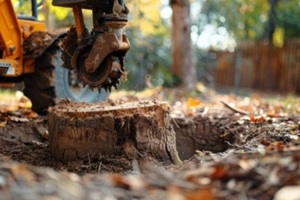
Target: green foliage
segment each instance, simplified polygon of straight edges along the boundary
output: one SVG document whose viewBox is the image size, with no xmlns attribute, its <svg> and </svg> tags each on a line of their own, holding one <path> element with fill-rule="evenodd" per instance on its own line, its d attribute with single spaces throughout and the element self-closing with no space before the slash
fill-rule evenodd
<svg viewBox="0 0 300 200">
<path fill-rule="evenodd" d="M 122 88 L 131 89 L 143 89 L 145 86 L 144 79 L 147 74 L 150 74 L 152 83 L 155 86 L 172 86 L 174 79 L 170 72 L 171 58 L 170 46 L 171 44 L 166 35 L 160 34 L 150 34 L 144 35 L 140 30 L 133 28 L 128 28 L 126 33 L 130 39 L 131 44 L 131 48 L 125 58 L 125 65 L 128 72 L 128 81 L 121 84 Z"/>
<path fill-rule="evenodd" d="M 254 0 L 215 0 L 200 0 L 196 2 L 202 3 L 201 16 L 193 23 L 199 26 L 199 31 L 203 30 L 204 26 L 207 24 L 212 24 L 217 27 L 225 27 L 230 33 L 234 35 L 237 40 L 244 39 L 253 39 L 261 37 L 264 31 L 264 25 L 267 20 L 267 12 L 269 8 L 268 1 Z"/>
<path fill-rule="evenodd" d="M 21 0 L 12 0 L 12 3 L 17 14 L 22 15 L 30 15 L 30 17 L 32 13 L 31 12 L 31 1 Z"/>
<path fill-rule="evenodd" d="M 167 26 L 160 16 L 160 12 L 161 0 L 130 0 L 126 2 L 130 12 L 129 16 L 130 20 L 126 32 L 131 44 L 131 47 L 125 58 L 125 65 L 128 72 L 128 81 L 121 84 L 121 87 L 127 89 L 135 89 L 140 90 L 146 87 L 144 79 L 148 73 L 151 77 L 151 81 L 154 86 L 173 86 L 177 79 L 170 73 L 171 59 L 171 46 L 169 26 Z"/>
<path fill-rule="evenodd" d="M 277 23 L 284 31 L 284 37 L 287 38 L 299 37 L 300 35 L 300 25 L 299 21 L 300 17 L 300 10 L 299 1 L 297 0 L 292 0 L 286 1 L 288 0 L 284 0 L 279 2 L 277 9 Z"/>
<path fill-rule="evenodd" d="M 160 14 L 160 12 L 161 0 L 127 0 L 125 2 L 129 10 L 130 10 L 129 15 L 130 20 L 129 25 L 130 27 L 134 27 L 138 29 L 143 32 L 143 34 L 147 35 L 148 34 L 156 34 L 165 33 L 166 30 L 164 26 L 162 26 L 162 20 Z"/>
<path fill-rule="evenodd" d="M 264 37 L 268 21 L 268 14 L 270 7 L 270 2 L 267 0 L 262 1 L 260 0 L 212 0 L 197 0 L 196 2 L 203 2 L 203 7 L 200 16 L 194 23 L 199 26 L 200 30 L 203 30 L 203 26 L 209 23 L 219 27 L 224 27 L 232 33 L 237 40 L 250 39 L 255 39 Z M 279 0 L 276 10 L 276 21 L 275 21 L 277 28 L 283 29 L 285 38 L 299 37 L 300 27 L 299 18 L 300 20 L 300 8 L 298 0 Z M 202 27 L 198 25 L 202 25 Z"/>
</svg>

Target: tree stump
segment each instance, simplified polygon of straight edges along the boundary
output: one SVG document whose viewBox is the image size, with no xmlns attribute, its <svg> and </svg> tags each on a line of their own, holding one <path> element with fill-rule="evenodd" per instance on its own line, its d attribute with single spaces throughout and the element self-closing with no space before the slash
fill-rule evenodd
<svg viewBox="0 0 300 200">
<path fill-rule="evenodd" d="M 169 114 L 170 109 L 168 104 L 164 102 L 149 101 L 129 102 L 111 102 L 90 104 L 78 102 L 73 102 L 67 99 L 65 99 L 55 106 L 48 109 L 49 143 L 53 156 L 59 160 L 65 161 L 69 161 L 88 156 L 92 157 L 97 156 L 111 156 L 109 157 L 119 156 L 130 159 L 154 160 L 168 164 L 179 164 L 180 160 L 177 153 L 176 146 L 176 138 Z"/>
</svg>

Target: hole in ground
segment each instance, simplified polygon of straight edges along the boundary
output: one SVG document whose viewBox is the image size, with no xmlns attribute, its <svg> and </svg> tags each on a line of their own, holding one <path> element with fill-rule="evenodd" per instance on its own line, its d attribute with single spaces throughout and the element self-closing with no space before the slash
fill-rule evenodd
<svg viewBox="0 0 300 200">
<path fill-rule="evenodd" d="M 173 118 L 173 126 L 176 133 L 176 145 L 179 156 L 181 160 L 186 160 L 190 158 L 195 154 L 196 150 L 205 151 L 210 151 L 215 153 L 218 152 L 222 152 L 226 151 L 229 147 L 229 143 L 234 143 L 234 136 L 231 134 L 227 134 L 222 127 L 222 120 L 216 121 L 215 119 L 201 116 L 196 116 L 189 118 Z"/>
</svg>

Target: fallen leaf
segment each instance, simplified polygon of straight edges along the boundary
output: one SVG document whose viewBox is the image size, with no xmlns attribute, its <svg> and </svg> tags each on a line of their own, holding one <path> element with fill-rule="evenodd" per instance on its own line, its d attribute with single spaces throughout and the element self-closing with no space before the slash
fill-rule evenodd
<svg viewBox="0 0 300 200">
<path fill-rule="evenodd" d="M 216 179 L 222 178 L 226 176 L 227 174 L 227 172 L 224 166 L 220 165 L 216 165 L 218 166 L 215 166 L 213 173 L 211 174 L 211 178 Z"/>
<path fill-rule="evenodd" d="M 37 118 L 38 116 L 36 113 L 31 111 L 32 112 L 30 112 L 26 114 L 27 116 L 27 117 L 32 119 L 33 118 Z"/>
<path fill-rule="evenodd" d="M 266 120 L 267 119 L 263 116 L 259 115 L 260 116 L 255 116 L 251 115 L 250 117 L 250 121 L 255 123 L 259 122 L 262 123 L 260 122 L 265 122 Z"/>
<path fill-rule="evenodd" d="M 119 174 L 114 174 L 110 175 L 110 178 L 114 184 L 116 186 L 128 189 L 129 187 L 130 189 L 130 184 L 128 182 L 124 177 Z"/>
<path fill-rule="evenodd" d="M 6 121 L 2 121 L 1 123 L 0 121 L 0 127 L 5 127 L 7 123 Z"/>
<path fill-rule="evenodd" d="M 182 188 L 172 185 L 167 188 L 168 194 L 167 199 L 175 199 L 182 200 L 180 199 L 189 200 L 214 200 L 215 198 L 215 196 L 211 188 L 199 188 L 192 190 L 193 189 L 188 189 Z"/>
<path fill-rule="evenodd" d="M 188 98 L 187 105 L 187 110 L 188 110 L 195 107 L 199 106 L 201 103 L 201 101 L 197 99 L 192 98 Z"/>
<path fill-rule="evenodd" d="M 283 151 L 286 146 L 286 144 L 284 142 L 280 141 L 274 141 L 276 142 L 272 142 L 267 148 L 269 150 Z"/>
</svg>

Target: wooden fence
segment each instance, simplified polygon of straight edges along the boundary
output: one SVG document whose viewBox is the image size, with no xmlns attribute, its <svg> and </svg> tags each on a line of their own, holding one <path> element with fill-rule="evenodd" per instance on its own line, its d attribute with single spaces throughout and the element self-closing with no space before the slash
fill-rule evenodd
<svg viewBox="0 0 300 200">
<path fill-rule="evenodd" d="M 242 88 L 247 88 L 263 90 L 272 90 L 286 92 L 291 92 L 300 93 L 300 39 L 292 39 L 285 42 L 284 46 L 280 48 L 270 45 L 264 41 L 256 41 L 244 42 L 239 45 L 235 52 L 217 52 L 217 65 L 215 71 L 215 81 L 217 85 Z"/>
</svg>

